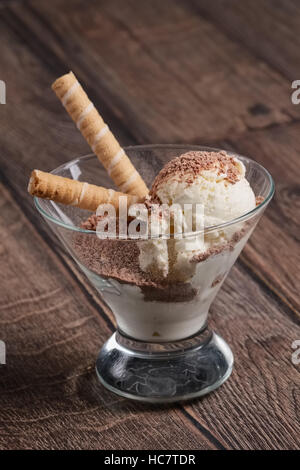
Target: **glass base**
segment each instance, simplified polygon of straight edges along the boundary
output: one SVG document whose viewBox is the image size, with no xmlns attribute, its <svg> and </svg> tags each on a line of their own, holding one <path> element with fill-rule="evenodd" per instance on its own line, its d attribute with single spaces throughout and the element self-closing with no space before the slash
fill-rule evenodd
<svg viewBox="0 0 300 470">
<path fill-rule="evenodd" d="M 233 365 L 233 355 L 227 343 L 217 334 L 207 328 L 196 335 L 179 342 L 157 343 L 148 343 L 137 341 L 127 337 L 118 331 L 105 343 L 99 354 L 96 364 L 96 369 L 100 382 L 108 389 L 117 394 L 130 399 L 154 403 L 163 403 L 179 401 L 190 399 L 204 395 L 214 390 L 227 380 L 231 373 Z"/>
</svg>

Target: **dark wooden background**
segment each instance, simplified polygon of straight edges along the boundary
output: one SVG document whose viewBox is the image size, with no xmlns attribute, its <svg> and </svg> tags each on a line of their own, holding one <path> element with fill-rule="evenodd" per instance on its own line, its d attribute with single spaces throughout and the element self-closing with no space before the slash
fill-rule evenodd
<svg viewBox="0 0 300 470">
<path fill-rule="evenodd" d="M 299 366 L 292 364 L 292 342 L 300 338 L 299 318 L 300 140 L 300 107 L 291 103 L 291 81 L 300 78 L 300 2 L 296 0 L 50 0 L 0 1 L 0 78 L 7 83 L 7 105 L 0 105 L 0 339 L 7 343 L 7 366 L 0 366 L 0 448 L 104 449 L 299 449 L 300 413 Z M 123 145 L 138 143 L 197 143 L 233 149 L 252 157 L 267 167 L 275 178 L 277 189 L 274 199 L 213 305 L 210 321 L 232 347 L 236 359 L 233 375 L 218 391 L 200 400 L 172 406 L 150 406 L 127 401 L 108 392 L 97 381 L 94 370 L 95 357 L 100 347 L 113 331 L 113 319 L 102 307 L 96 292 L 65 254 L 36 212 L 26 190 L 29 173 L 34 166 L 47 171 L 70 159 L 89 152 L 87 145 L 50 89 L 52 80 L 72 69 Z"/>
</svg>

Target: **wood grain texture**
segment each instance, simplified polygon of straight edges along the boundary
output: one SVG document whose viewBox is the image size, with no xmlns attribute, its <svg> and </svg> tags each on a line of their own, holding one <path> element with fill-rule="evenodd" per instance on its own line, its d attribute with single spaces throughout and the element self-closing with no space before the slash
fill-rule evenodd
<svg viewBox="0 0 300 470">
<path fill-rule="evenodd" d="M 246 135 L 232 140 L 232 146 L 240 152 L 251 156 L 266 166 L 275 178 L 276 188 L 275 195 L 270 207 L 261 223 L 262 229 L 258 228 L 254 233 L 242 254 L 242 258 L 258 276 L 264 279 L 274 293 L 289 306 L 295 317 L 300 324 L 300 301 L 299 294 L 300 274 L 299 270 L 300 256 L 299 248 L 300 212 L 300 188 L 299 184 L 300 174 L 299 158 L 300 146 L 300 127 L 299 122 L 268 129 L 263 132 L 259 131 L 252 132 L 250 136 Z"/>
<path fill-rule="evenodd" d="M 283 76 L 292 81 L 299 77 L 299 39 L 300 17 L 300 5 L 298 0 L 261 0 L 257 1 L 249 0 L 216 0 L 212 2 L 208 0 L 191 0 L 191 4 L 196 12 L 219 27 L 228 37 L 240 43 L 260 59 L 276 70 Z"/>
<path fill-rule="evenodd" d="M 217 393 L 209 396 L 200 402 L 195 402 L 185 408 L 200 421 L 204 420 L 207 427 L 217 429 L 217 437 L 225 441 L 227 445 L 236 449 L 295 449 L 299 447 L 299 392 L 300 378 L 299 369 L 291 363 L 291 344 L 295 337 L 299 337 L 299 328 L 287 315 L 286 306 L 281 304 L 250 275 L 249 271 L 238 262 L 232 271 L 222 290 L 222 294 L 217 297 L 211 312 L 212 323 L 218 331 L 222 331 L 233 350 L 236 360 L 232 379 Z"/>
<path fill-rule="evenodd" d="M 7 82 L 7 105 L 0 107 L 1 142 L 0 163 L 0 240 L 0 265 L 4 275 L 1 281 L 0 338 L 8 343 L 8 365 L 1 368 L 0 448 L 205 449 L 294 449 L 299 448 L 299 367 L 291 363 L 291 343 L 299 337 L 299 194 L 300 108 L 290 103 L 290 79 L 295 69 L 291 67 L 284 73 L 286 57 L 297 59 L 295 46 L 286 51 L 290 40 L 287 31 L 296 29 L 297 19 L 290 19 L 290 12 L 297 9 L 296 1 L 288 0 L 286 9 L 279 2 L 262 0 L 262 16 L 257 15 L 258 2 L 230 2 L 233 25 L 231 29 L 224 2 L 153 0 L 146 2 L 111 0 L 56 0 L 50 1 L 5 2 L 0 9 L 0 40 L 1 78 Z M 123 144 L 155 142 L 187 142 L 227 147 L 252 156 L 270 170 L 277 184 L 276 196 L 214 304 L 211 317 L 213 325 L 233 347 L 236 363 L 232 378 L 214 394 L 187 404 L 164 407 L 138 405 L 115 397 L 97 383 L 93 366 L 97 350 L 112 331 L 114 320 L 95 292 L 39 218 L 26 191 L 28 174 L 34 166 L 48 171 L 71 158 L 90 151 L 50 89 L 51 81 L 69 69 L 73 70 L 85 86 L 92 99 Z M 275 37 L 275 26 L 281 33 Z"/>
<path fill-rule="evenodd" d="M 286 122 L 299 115 L 299 109 L 290 102 L 290 82 L 226 36 L 219 28 L 185 8 L 183 4 L 172 0 L 144 2 L 127 1 L 118 9 L 118 0 L 90 2 L 82 9 L 82 0 L 72 1 L 72 9 L 65 0 L 54 0 L 49 7 L 46 2 L 33 2 L 22 9 L 16 8 L 12 9 L 15 18 L 8 20 L 15 25 L 17 34 L 29 43 L 33 53 L 41 59 L 45 65 L 53 70 L 54 54 L 67 69 L 80 70 L 80 75 L 86 84 L 94 89 L 96 83 L 103 102 L 116 111 L 138 142 L 193 142 L 210 143 L 218 141 L 229 134 L 243 132 L 249 128 L 265 127 L 274 123 Z M 268 111 L 265 115 L 252 113 L 257 105 L 266 107 Z M 31 28 L 30 35 L 21 36 L 24 27 Z"/>
<path fill-rule="evenodd" d="M 62 448 L 66 449 L 83 448 L 89 449 L 96 448 L 111 449 L 132 447 L 161 449 L 168 447 L 169 429 L 172 429 L 172 444 L 176 449 L 216 447 L 189 423 L 184 415 L 179 413 L 176 407 L 150 410 L 116 397 L 101 387 L 95 376 L 94 363 L 99 347 L 111 333 L 91 304 L 87 303 L 80 289 L 43 240 L 22 214 L 4 188 L 0 187 L 1 212 L 0 217 L 0 234 L 1 246 L 0 259 L 2 272 L 1 287 L 0 319 L 1 337 L 7 344 L 7 366 L 1 366 L 0 394 L 1 398 L 0 429 L 0 448 Z M 143 421 L 143 433 L 139 432 Z"/>
</svg>

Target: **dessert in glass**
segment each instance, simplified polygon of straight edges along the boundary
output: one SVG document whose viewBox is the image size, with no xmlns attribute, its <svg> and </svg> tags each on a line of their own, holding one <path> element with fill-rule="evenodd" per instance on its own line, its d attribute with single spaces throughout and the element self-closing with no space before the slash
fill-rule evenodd
<svg viewBox="0 0 300 470">
<path fill-rule="evenodd" d="M 103 156 L 103 148 L 93 150 L 97 153 L 74 159 L 54 170 L 43 179 L 42 172 L 33 174 L 28 190 L 35 196 L 36 207 L 98 292 L 115 317 L 117 330 L 101 349 L 96 362 L 96 370 L 101 383 L 110 390 L 125 397 L 146 402 L 168 402 L 188 399 L 203 395 L 217 388 L 229 377 L 233 364 L 233 355 L 225 341 L 208 327 L 208 315 L 211 304 L 273 195 L 274 184 L 268 171 L 251 159 L 227 151 L 187 145 L 147 145 L 128 147 L 114 152 L 114 161 L 104 165 L 106 172 L 99 165 L 99 153 Z M 153 237 L 149 231 L 130 237 L 129 228 L 132 217 L 127 218 L 126 237 L 118 232 L 115 237 L 101 238 L 96 228 L 103 217 L 95 214 L 99 201 L 117 201 L 119 193 L 113 191 L 110 179 L 115 168 L 115 189 L 127 194 L 129 204 L 143 201 L 149 214 L 153 206 L 185 207 L 197 204 L 203 208 L 202 227 L 195 230 L 195 214 L 182 210 L 183 226 L 189 220 L 194 230 L 179 234 L 173 218 L 164 217 L 164 212 L 155 212 L 160 222 L 160 231 Z M 135 177 L 128 175 L 120 185 L 117 167 L 124 153 L 140 179 L 138 188 L 134 188 Z M 171 224 L 171 233 L 164 230 L 164 222 Z M 148 229 L 155 221 L 155 217 L 149 220 Z M 133 191 L 127 191 L 132 183 Z M 81 117 L 82 123 L 88 113 Z"/>
</svg>

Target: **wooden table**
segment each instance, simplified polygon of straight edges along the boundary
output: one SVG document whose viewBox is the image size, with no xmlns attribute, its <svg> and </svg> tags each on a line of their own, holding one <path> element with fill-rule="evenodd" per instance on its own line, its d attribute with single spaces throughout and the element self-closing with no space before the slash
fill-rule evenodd
<svg viewBox="0 0 300 470">
<path fill-rule="evenodd" d="M 0 166 L 0 264 L 1 270 L 0 339 L 6 342 L 8 364 L 0 366 L 0 448 L 100 449 L 297 449 L 300 442 L 300 412 L 299 365 L 292 363 L 292 342 L 300 339 L 299 316 L 299 293 L 300 149 L 300 107 L 291 103 L 291 82 L 300 78 L 300 4 L 298 0 L 205 0 L 201 1 L 159 0 L 61 0 L 4 1 L 0 2 L 0 78 L 7 84 L 7 105 L 0 105 L 1 138 Z M 52 80 L 71 69 L 75 73 L 123 145 L 138 143 L 196 143 L 232 149 L 252 157 L 267 167 L 275 178 L 277 189 L 274 199 L 213 305 L 210 321 L 232 347 L 236 360 L 233 375 L 218 391 L 198 400 L 172 406 L 148 406 L 128 401 L 106 391 L 97 381 L 94 370 L 95 356 L 114 328 L 112 317 L 102 306 L 96 292 L 67 256 L 36 211 L 26 189 L 29 173 L 35 167 L 47 171 L 72 158 L 89 152 L 87 145 L 50 89 Z"/>
</svg>

